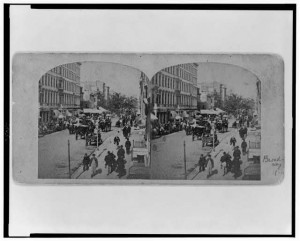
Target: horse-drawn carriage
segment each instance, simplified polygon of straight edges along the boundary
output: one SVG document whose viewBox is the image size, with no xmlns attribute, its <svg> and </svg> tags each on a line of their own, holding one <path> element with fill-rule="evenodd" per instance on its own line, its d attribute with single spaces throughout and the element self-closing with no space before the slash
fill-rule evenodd
<svg viewBox="0 0 300 241">
<path fill-rule="evenodd" d="M 98 141 L 98 145 L 100 145 L 104 142 L 103 141 L 101 137 L 101 135 L 99 132 L 98 135 L 95 133 L 89 133 L 91 134 L 87 135 L 86 144 L 89 145 L 97 145 L 97 141 Z"/>
<path fill-rule="evenodd" d="M 192 138 L 194 142 L 195 138 L 198 139 L 196 140 L 202 139 L 203 134 L 205 133 L 205 129 L 207 129 L 203 126 L 198 126 L 200 125 L 195 126 L 192 130 Z"/>
<path fill-rule="evenodd" d="M 207 146 L 214 146 L 214 147 L 218 145 L 219 144 L 219 140 L 218 139 L 217 134 L 205 134 L 204 136 L 203 134 L 202 141 L 202 147 Z"/>
<path fill-rule="evenodd" d="M 78 137 L 80 137 L 80 139 L 85 139 L 85 136 L 91 132 L 90 129 L 91 128 L 87 125 L 76 124 L 75 126 L 74 124 L 75 130 L 75 132 Z"/>
</svg>

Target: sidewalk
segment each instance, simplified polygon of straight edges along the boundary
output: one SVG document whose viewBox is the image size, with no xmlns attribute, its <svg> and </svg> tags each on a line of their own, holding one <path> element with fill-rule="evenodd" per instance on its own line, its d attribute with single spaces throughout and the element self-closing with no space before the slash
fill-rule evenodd
<svg viewBox="0 0 300 241">
<path fill-rule="evenodd" d="M 214 161 L 214 167 L 213 172 L 214 174 L 208 178 L 207 177 L 207 169 L 203 172 L 199 173 L 199 167 L 195 168 L 194 173 L 193 171 L 194 176 L 191 175 L 189 179 L 196 180 L 235 180 L 234 175 L 234 174 L 230 172 L 225 175 L 224 174 L 224 167 L 221 166 L 220 158 L 222 157 L 224 151 L 225 152 L 229 153 L 232 157 L 233 150 L 233 148 L 230 144 L 230 138 L 234 135 L 237 141 L 236 146 L 239 146 L 241 150 L 241 143 L 242 141 L 239 135 L 239 133 L 237 129 L 233 129 L 227 137 L 223 139 L 222 143 L 215 149 L 215 152 L 211 152 L 212 157 Z M 248 158 L 247 153 L 246 155 L 242 155 L 241 158 L 242 163 L 241 165 L 242 175 L 241 175 L 235 179 L 237 180 L 242 180 L 245 168 L 249 166 Z M 246 140 L 248 144 L 249 141 L 254 141 L 256 131 L 252 131 L 248 130 L 248 134 Z"/>
<path fill-rule="evenodd" d="M 90 178 L 99 179 L 119 179 L 118 174 L 119 173 L 114 172 L 108 175 L 108 171 L 105 167 L 104 157 L 106 156 L 108 151 L 109 151 L 113 152 L 117 157 L 117 151 L 118 151 L 117 147 L 114 143 L 114 138 L 117 134 L 120 138 L 120 145 L 124 145 L 123 146 L 125 150 L 125 143 L 126 139 L 123 136 L 123 134 L 121 130 L 119 130 L 119 133 L 117 132 L 113 135 L 105 140 L 103 144 L 102 145 L 98 147 L 98 149 L 94 152 L 98 160 L 98 166 L 96 170 L 96 175 L 92 177 L 92 173 L 91 168 L 88 170 L 83 172 L 83 167 L 81 166 L 76 176 L 75 176 L 71 178 L 88 179 L 92 179 Z M 125 161 L 126 159 L 125 169 L 127 170 L 127 174 L 121 177 L 121 179 L 126 179 L 128 172 L 129 167 L 132 165 L 131 154 L 132 153 L 128 154 L 125 154 Z M 132 130 L 132 133 L 129 139 L 132 143 L 133 140 L 139 140 L 140 138 L 144 138 L 144 136 L 140 134 L 141 130 Z"/>
<path fill-rule="evenodd" d="M 225 148 L 226 150 L 229 143 L 231 137 L 236 135 L 236 130 L 230 128 L 230 131 L 224 134 L 220 140 L 219 138 L 220 144 L 215 147 L 215 151 L 212 150 L 212 149 L 206 154 L 211 154 L 212 157 L 215 161 L 218 157 L 221 152 L 222 154 Z M 196 166 L 193 171 L 188 174 L 187 179 L 189 180 L 193 180 L 199 173 L 199 166 Z"/>
</svg>

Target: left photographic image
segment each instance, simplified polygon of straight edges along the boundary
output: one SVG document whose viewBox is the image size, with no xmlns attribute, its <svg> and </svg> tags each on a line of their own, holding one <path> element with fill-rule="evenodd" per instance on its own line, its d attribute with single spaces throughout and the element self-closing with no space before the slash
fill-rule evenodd
<svg viewBox="0 0 300 241">
<path fill-rule="evenodd" d="M 51 69 L 39 79 L 38 151 L 38 179 L 149 179 L 149 164 L 150 160 L 148 146 L 149 138 L 147 134 L 147 118 L 146 103 L 148 78 L 145 74 L 137 69 L 120 64 L 101 62 L 76 62 L 60 65 Z"/>
</svg>

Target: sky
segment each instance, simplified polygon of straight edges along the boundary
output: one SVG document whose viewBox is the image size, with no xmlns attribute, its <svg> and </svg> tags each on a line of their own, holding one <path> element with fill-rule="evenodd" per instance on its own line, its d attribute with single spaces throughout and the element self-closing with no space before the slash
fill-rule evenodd
<svg viewBox="0 0 300 241">
<path fill-rule="evenodd" d="M 138 97 L 139 93 L 139 81 L 141 73 L 139 70 L 124 65 L 111 63 L 89 62 L 83 62 L 81 66 L 81 75 L 80 73 L 81 82 L 93 82 L 97 80 L 106 83 L 106 86 L 109 86 L 111 91 L 119 92 L 128 96 L 133 96 Z"/>
<path fill-rule="evenodd" d="M 141 73 L 139 70 L 124 65 L 111 63 L 91 62 L 84 62 L 81 66 L 81 80 L 82 82 L 99 80 L 106 83 L 106 86 L 110 86 L 111 90 L 130 96 L 138 97 L 139 93 L 139 81 Z M 216 81 L 225 84 L 228 90 L 231 89 L 233 93 L 238 94 L 246 98 L 256 98 L 256 84 L 257 78 L 250 72 L 234 65 L 213 63 L 199 63 L 198 70 L 198 83 L 207 82 L 212 82 Z"/>
<path fill-rule="evenodd" d="M 198 84 L 204 82 L 212 82 L 216 81 L 225 84 L 227 88 L 232 90 L 232 92 L 240 95 L 246 98 L 251 98 L 256 99 L 256 83 L 257 79 L 255 75 L 248 71 L 239 67 L 232 65 L 213 63 L 199 63 L 198 70 Z"/>
</svg>

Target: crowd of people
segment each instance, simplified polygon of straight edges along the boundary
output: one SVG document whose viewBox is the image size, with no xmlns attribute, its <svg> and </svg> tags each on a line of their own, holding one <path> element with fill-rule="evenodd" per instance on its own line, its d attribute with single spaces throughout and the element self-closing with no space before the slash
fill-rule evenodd
<svg viewBox="0 0 300 241">
<path fill-rule="evenodd" d="M 241 143 L 240 147 L 236 145 L 237 141 L 235 136 L 232 136 L 229 143 L 232 148 L 232 156 L 227 152 L 224 151 L 222 156 L 220 159 L 221 167 L 224 171 L 223 172 L 223 176 L 224 176 L 230 172 L 234 174 L 234 178 L 237 179 L 242 174 L 241 167 L 242 162 L 241 160 L 241 156 L 247 154 L 247 144 L 246 140 L 247 136 L 247 130 L 246 123 L 245 125 L 240 127 L 239 132 L 240 137 L 241 139 Z M 198 162 L 199 170 L 199 172 L 204 172 L 207 168 L 208 172 L 207 178 L 209 178 L 212 174 L 212 170 L 214 167 L 214 161 L 209 153 L 206 157 L 202 153 Z"/>
<path fill-rule="evenodd" d="M 133 118 L 126 116 L 122 116 L 119 120 L 122 124 L 119 126 L 122 130 L 117 131 L 117 133 L 113 140 L 113 142 L 116 148 L 116 154 L 111 150 L 107 151 L 107 153 L 104 158 L 104 166 L 107 171 L 107 176 L 114 172 L 116 172 L 118 177 L 120 178 L 126 175 L 127 172 L 125 166 L 126 162 L 125 155 L 131 155 L 131 142 L 129 139 L 131 135 L 131 127 L 134 123 Z M 98 167 L 98 161 L 96 166 L 88 163 L 93 163 L 87 159 L 89 159 L 86 154 L 84 157 L 82 162 L 83 166 L 83 171 L 88 170 L 89 164 L 92 168 L 92 178 L 96 172 L 93 168 Z M 121 144 L 121 138 L 122 133 L 125 140 L 124 144 Z M 125 150 L 124 148 L 125 145 Z"/>
</svg>

